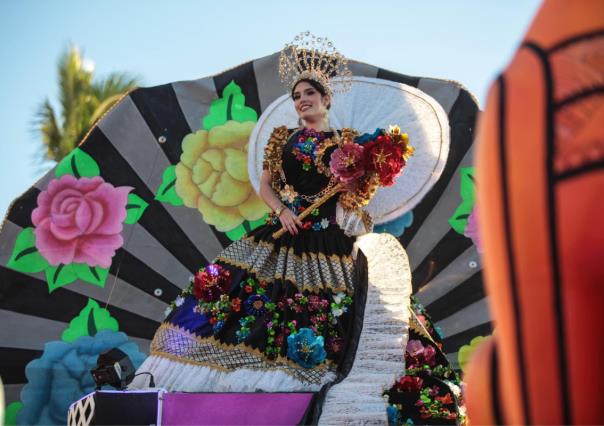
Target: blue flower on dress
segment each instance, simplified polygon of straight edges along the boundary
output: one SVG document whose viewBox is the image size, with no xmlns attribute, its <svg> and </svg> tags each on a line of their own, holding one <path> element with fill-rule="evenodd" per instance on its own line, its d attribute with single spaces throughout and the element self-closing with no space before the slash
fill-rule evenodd
<svg viewBox="0 0 604 426">
<path fill-rule="evenodd" d="M 244 303 L 245 313 L 249 315 L 254 315 L 255 317 L 259 317 L 263 315 L 266 311 L 265 305 L 270 299 L 265 295 L 256 294 L 249 297 Z"/>
<path fill-rule="evenodd" d="M 324 348 L 324 340 L 322 336 L 315 336 L 315 334 L 310 328 L 301 328 L 297 333 L 291 334 L 288 337 L 287 341 L 288 347 L 287 356 L 292 360 L 305 368 L 312 368 L 325 360 L 327 354 Z"/>
<path fill-rule="evenodd" d="M 319 231 L 323 228 L 322 227 L 320 222 L 315 222 L 314 224 L 313 222 L 312 229 L 315 231 Z"/>
<path fill-rule="evenodd" d="M 219 332 L 223 326 L 224 325 L 224 321 L 220 320 L 216 322 L 213 327 L 213 333 L 215 334 Z"/>
<path fill-rule="evenodd" d="M 389 425 L 398 425 L 400 422 L 400 413 L 397 407 L 393 405 L 389 405 L 387 408 L 388 422 Z"/>
</svg>

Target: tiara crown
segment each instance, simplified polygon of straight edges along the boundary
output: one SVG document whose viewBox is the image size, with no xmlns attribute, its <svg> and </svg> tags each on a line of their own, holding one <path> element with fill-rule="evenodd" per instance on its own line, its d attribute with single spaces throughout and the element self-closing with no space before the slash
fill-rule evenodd
<svg viewBox="0 0 604 426">
<path fill-rule="evenodd" d="M 279 62 L 279 73 L 281 80 L 291 91 L 297 82 L 303 79 L 310 79 L 321 84 L 329 94 L 347 92 L 352 84 L 352 74 L 348 67 L 348 61 L 334 46 L 330 40 L 324 37 L 317 37 L 307 31 L 297 35 L 291 43 L 286 44 L 280 55 Z M 335 77 L 337 81 L 330 81 Z"/>
</svg>

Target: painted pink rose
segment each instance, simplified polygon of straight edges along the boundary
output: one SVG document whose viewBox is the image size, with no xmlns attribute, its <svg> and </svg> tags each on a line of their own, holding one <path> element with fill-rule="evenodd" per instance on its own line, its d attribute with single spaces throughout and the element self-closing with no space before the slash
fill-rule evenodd
<svg viewBox="0 0 604 426">
<path fill-rule="evenodd" d="M 469 215 L 466 227 L 464 231 L 464 235 L 472 240 L 472 241 L 476 247 L 478 252 L 482 254 L 482 248 L 480 235 L 479 231 L 478 218 L 477 207 L 475 205 L 470 215 Z"/>
<path fill-rule="evenodd" d="M 37 199 L 38 207 L 32 211 L 32 221 L 35 226 L 36 246 L 43 257 L 52 265 L 75 263 L 84 263 L 90 266 L 109 267 L 116 250 L 124 244 L 121 233 L 127 213 L 126 208 L 128 193 L 133 189 L 129 187 L 115 187 L 98 176 L 91 178 L 84 177 L 77 179 L 69 174 L 51 181 L 46 190 L 39 194 Z"/>
</svg>

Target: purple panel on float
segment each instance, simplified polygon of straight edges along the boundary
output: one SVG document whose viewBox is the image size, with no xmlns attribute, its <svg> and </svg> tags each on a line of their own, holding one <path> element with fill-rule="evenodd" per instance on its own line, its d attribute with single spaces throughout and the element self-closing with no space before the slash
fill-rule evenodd
<svg viewBox="0 0 604 426">
<path fill-rule="evenodd" d="M 180 425 L 215 425 L 219 424 L 240 425 L 295 425 L 300 423 L 313 397 L 313 393 L 166 393 L 161 396 L 163 397 L 161 426 Z"/>
</svg>

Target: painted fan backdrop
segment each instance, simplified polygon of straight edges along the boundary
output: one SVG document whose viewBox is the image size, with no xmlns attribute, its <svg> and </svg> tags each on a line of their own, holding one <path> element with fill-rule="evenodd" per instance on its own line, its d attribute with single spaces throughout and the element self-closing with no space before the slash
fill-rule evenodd
<svg viewBox="0 0 604 426">
<path fill-rule="evenodd" d="M 136 364 L 141 362 L 168 305 L 187 284 L 190 276 L 232 241 L 263 223 L 266 209 L 252 187 L 247 171 L 247 141 L 261 113 L 285 92 L 277 76 L 278 53 L 240 65 L 216 76 L 131 91 L 92 129 L 79 147 L 12 204 L 0 230 L 0 330 L 1 376 L 6 388 L 7 420 L 30 424 L 64 424 L 68 404 L 94 388 L 89 372 L 100 353 L 116 345 L 129 354 Z M 474 201 L 473 136 L 477 105 L 471 94 L 457 83 L 438 79 L 411 77 L 353 61 L 350 67 L 356 76 L 376 78 L 414 87 L 439 101 L 450 123 L 450 148 L 440 178 L 412 211 L 377 227 L 376 232 L 389 232 L 397 236 L 408 252 L 413 271 L 414 290 L 445 337 L 444 350 L 456 366 L 460 348 L 475 337 L 491 333 L 473 222 Z M 51 218 L 62 221 L 61 233 L 53 228 Z"/>
</svg>

